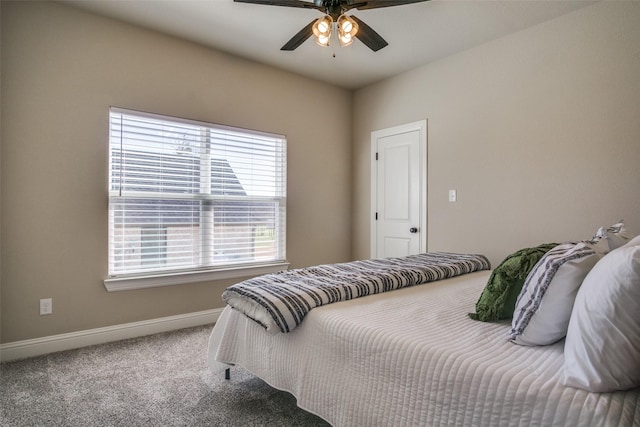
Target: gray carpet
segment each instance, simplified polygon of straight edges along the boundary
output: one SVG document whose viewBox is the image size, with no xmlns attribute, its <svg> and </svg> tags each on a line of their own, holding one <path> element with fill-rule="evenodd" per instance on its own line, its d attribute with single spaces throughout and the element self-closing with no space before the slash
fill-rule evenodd
<svg viewBox="0 0 640 427">
<path fill-rule="evenodd" d="M 226 381 L 223 374 L 214 375 L 207 369 L 206 350 L 211 325 L 187 329 L 47 355 L 23 360 L 0 364 L 0 426 L 7 426 L 285 426 L 329 426 L 323 420 L 298 408 L 292 395 L 272 388 L 249 372 L 239 367 L 233 368 L 231 381 Z"/>
</svg>

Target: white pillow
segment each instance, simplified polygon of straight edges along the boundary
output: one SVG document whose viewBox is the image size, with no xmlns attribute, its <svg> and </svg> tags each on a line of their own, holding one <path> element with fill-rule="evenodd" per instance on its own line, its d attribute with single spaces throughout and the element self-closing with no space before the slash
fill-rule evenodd
<svg viewBox="0 0 640 427">
<path fill-rule="evenodd" d="M 526 278 L 515 307 L 509 338 L 516 344 L 533 346 L 551 344 L 565 337 L 567 330 L 575 298 L 582 282 L 596 262 L 608 251 L 608 245 L 604 238 L 594 242 L 565 243 L 557 246 L 545 254 L 534 267 Z"/>
<path fill-rule="evenodd" d="M 637 236 L 633 238 L 624 245 L 623 247 L 636 246 L 640 245 L 640 235 Z"/>
<path fill-rule="evenodd" d="M 640 387 L 640 245 L 628 245 L 613 251 L 602 259 L 587 276 L 577 295 L 567 334 L 564 352 L 564 384 L 594 392 L 608 392 Z"/>
</svg>

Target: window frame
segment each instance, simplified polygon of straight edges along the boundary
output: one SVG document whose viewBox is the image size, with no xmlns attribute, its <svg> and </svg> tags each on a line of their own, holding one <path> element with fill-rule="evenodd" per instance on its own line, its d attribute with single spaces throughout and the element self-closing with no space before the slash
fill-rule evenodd
<svg viewBox="0 0 640 427">
<path fill-rule="evenodd" d="M 121 273 L 110 275 L 103 281 L 105 287 L 109 292 L 175 285 L 233 278 L 253 276 L 286 270 L 290 264 L 286 261 L 286 187 L 286 136 L 199 121 L 115 107 L 110 107 L 109 112 L 109 176 L 108 191 L 109 207 L 108 212 L 111 217 L 111 201 L 114 196 L 111 178 L 112 168 L 111 161 L 112 157 L 111 146 L 111 121 L 112 114 L 121 114 L 166 121 L 179 124 L 183 124 L 221 131 L 239 132 L 249 135 L 267 137 L 281 140 L 284 157 L 282 167 L 284 167 L 284 180 L 282 184 L 283 196 L 274 196 L 283 200 L 284 219 L 275 226 L 281 229 L 280 244 L 283 259 L 249 262 L 245 260 L 238 263 L 231 263 L 212 266 L 197 266 L 180 269 L 166 269 L 151 270 L 143 272 Z M 109 262 L 112 262 L 111 230 L 108 235 L 109 249 Z M 109 229 L 113 225 L 109 219 Z M 193 200 L 197 200 L 197 196 L 193 196 Z M 202 219 L 199 226 L 202 227 Z"/>
</svg>

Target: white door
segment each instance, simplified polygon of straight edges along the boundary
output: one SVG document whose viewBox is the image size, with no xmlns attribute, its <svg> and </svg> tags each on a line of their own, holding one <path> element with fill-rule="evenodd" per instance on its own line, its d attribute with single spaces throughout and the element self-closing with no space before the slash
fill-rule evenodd
<svg viewBox="0 0 640 427">
<path fill-rule="evenodd" d="M 379 131 L 372 133 L 372 217 L 371 258 L 398 257 L 426 251 L 426 121 L 422 121 Z"/>
</svg>

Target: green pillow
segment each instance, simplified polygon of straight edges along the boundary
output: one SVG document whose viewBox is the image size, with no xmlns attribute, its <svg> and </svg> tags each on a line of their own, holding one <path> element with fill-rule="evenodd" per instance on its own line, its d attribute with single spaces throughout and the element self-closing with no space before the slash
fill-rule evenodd
<svg viewBox="0 0 640 427">
<path fill-rule="evenodd" d="M 548 243 L 531 248 L 522 249 L 510 255 L 497 267 L 493 271 L 476 305 L 476 313 L 468 313 L 473 320 L 487 321 L 494 321 L 512 318 L 516 301 L 526 278 L 529 273 L 546 252 L 559 244 L 555 243 Z"/>
</svg>

